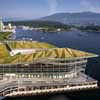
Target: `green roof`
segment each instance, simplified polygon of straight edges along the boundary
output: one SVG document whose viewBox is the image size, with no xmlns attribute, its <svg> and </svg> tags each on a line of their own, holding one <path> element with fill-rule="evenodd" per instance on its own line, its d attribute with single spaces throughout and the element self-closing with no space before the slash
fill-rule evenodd
<svg viewBox="0 0 100 100">
<path fill-rule="evenodd" d="M 30 54 L 22 55 L 23 54 L 18 54 L 14 56 L 11 56 L 9 51 L 7 49 L 5 45 L 6 44 L 1 43 L 0 46 L 0 64 L 9 64 L 24 63 L 32 63 L 38 60 L 45 58 L 64 58 L 68 59 L 77 58 L 82 58 L 80 57 L 85 58 L 91 57 L 95 57 L 98 56 L 92 53 L 84 52 L 79 50 L 75 50 L 70 48 L 52 48 L 51 46 L 51 49 L 49 45 L 48 47 L 49 43 L 48 45 L 47 43 L 43 49 L 42 43 L 37 42 L 39 43 L 39 46 L 36 46 L 36 48 L 39 48 L 37 49 L 41 48 L 42 46 L 42 49 L 38 51 L 38 50 L 34 53 Z M 20 46 L 20 48 L 23 47 L 21 48 L 27 47 L 29 42 L 25 42 L 25 44 Z M 31 47 L 34 48 L 35 50 L 35 47 L 32 47 L 33 46 L 35 42 L 33 42 Z M 50 48 L 46 50 L 44 48 Z M 20 41 L 19 44 L 21 44 Z M 17 44 L 18 46 L 18 41 Z M 45 44 L 44 42 L 43 44 Z M 53 47 L 55 47 L 54 45 Z"/>
<path fill-rule="evenodd" d="M 48 43 L 35 41 L 9 41 L 8 43 L 11 48 L 14 49 L 25 49 L 38 48 L 54 48 L 55 46 Z"/>
<path fill-rule="evenodd" d="M 8 40 L 8 37 L 12 34 L 14 33 L 11 32 L 0 32 L 0 41 Z"/>
</svg>

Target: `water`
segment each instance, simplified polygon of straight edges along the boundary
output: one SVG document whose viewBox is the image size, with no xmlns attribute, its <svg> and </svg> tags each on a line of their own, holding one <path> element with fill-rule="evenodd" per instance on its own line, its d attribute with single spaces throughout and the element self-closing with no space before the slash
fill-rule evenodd
<svg viewBox="0 0 100 100">
<path fill-rule="evenodd" d="M 32 39 L 36 41 L 39 41 L 51 43 L 59 47 L 69 47 L 73 48 L 87 51 L 91 52 L 98 53 L 100 54 L 100 44 L 99 46 L 100 40 L 100 33 L 92 33 L 82 32 L 82 33 L 79 31 L 72 31 L 66 32 L 50 33 L 46 33 L 31 31 L 27 30 L 27 31 L 25 30 L 17 29 L 16 34 L 12 36 L 12 38 L 16 36 L 17 41 L 18 40 L 21 40 L 26 38 L 26 40 Z"/>
<path fill-rule="evenodd" d="M 28 39 L 36 41 L 47 42 L 55 45 L 59 47 L 67 47 L 81 50 L 90 52 L 95 53 L 99 55 L 100 55 L 100 33 L 88 32 L 72 31 L 66 32 L 50 33 L 45 33 L 26 30 L 17 29 L 16 32 L 17 33 L 10 38 L 15 38 L 17 40 L 21 40 L 23 39 L 30 40 Z M 29 100 L 27 99 L 34 100 L 70 100 L 68 99 L 73 100 L 99 100 L 100 98 L 100 90 L 89 90 L 85 91 L 79 92 L 57 94 L 53 94 L 48 96 L 47 95 L 41 96 L 28 97 L 20 98 L 16 98 L 16 100 Z M 100 83 L 100 59 L 99 57 L 97 58 L 90 59 L 88 65 L 87 63 L 86 73 L 88 74 L 99 81 Z M 67 98 L 68 96 L 69 98 L 69 99 Z"/>
</svg>

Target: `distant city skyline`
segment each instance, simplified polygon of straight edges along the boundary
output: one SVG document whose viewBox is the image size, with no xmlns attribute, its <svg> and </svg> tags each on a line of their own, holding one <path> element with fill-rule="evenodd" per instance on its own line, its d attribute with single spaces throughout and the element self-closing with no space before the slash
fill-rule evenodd
<svg viewBox="0 0 100 100">
<path fill-rule="evenodd" d="M 0 0 L 0 16 L 6 17 L 9 18 L 13 18 L 28 19 L 35 19 L 46 16 L 56 13 L 63 12 L 81 12 L 88 11 L 100 13 L 100 5 L 99 0 Z"/>
</svg>

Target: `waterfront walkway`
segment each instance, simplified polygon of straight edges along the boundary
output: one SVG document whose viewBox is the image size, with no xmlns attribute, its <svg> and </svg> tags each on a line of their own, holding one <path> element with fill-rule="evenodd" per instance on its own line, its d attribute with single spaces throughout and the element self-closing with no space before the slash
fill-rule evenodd
<svg viewBox="0 0 100 100">
<path fill-rule="evenodd" d="M 17 96 L 30 95 L 34 95 L 46 93 L 51 93 L 55 92 L 68 91 L 77 90 L 86 89 L 93 88 L 97 88 L 97 81 L 96 81 L 93 79 L 89 77 L 87 79 L 87 76 L 83 74 L 79 75 L 79 76 L 75 78 L 76 77 L 69 79 L 56 79 L 44 78 L 46 79 L 40 78 L 42 79 L 38 78 L 22 78 L 16 79 L 18 78 L 14 79 L 5 79 L 0 82 L 0 96 L 12 96 L 10 97 Z"/>
</svg>

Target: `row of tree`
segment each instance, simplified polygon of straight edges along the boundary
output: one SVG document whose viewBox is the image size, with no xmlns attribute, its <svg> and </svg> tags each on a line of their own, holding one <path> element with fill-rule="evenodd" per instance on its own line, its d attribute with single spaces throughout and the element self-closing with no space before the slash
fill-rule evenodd
<svg viewBox="0 0 100 100">
<path fill-rule="evenodd" d="M 11 22 L 7 22 L 4 24 L 12 23 L 12 24 L 17 26 L 22 25 L 27 26 L 34 27 L 38 28 L 36 27 L 41 27 L 54 29 L 55 27 L 55 29 L 58 28 L 69 30 L 71 27 L 72 26 L 68 25 L 58 22 L 50 21 L 46 21 L 36 20 L 34 21 L 19 21 Z"/>
<path fill-rule="evenodd" d="M 100 32 L 100 26 L 98 25 L 93 25 L 95 24 L 91 25 L 83 26 L 78 27 L 79 30 L 86 31 L 91 31 Z"/>
</svg>

